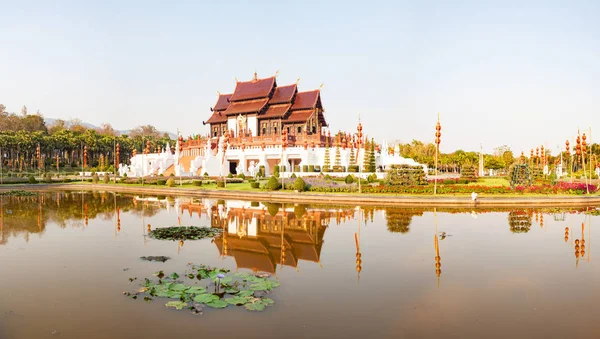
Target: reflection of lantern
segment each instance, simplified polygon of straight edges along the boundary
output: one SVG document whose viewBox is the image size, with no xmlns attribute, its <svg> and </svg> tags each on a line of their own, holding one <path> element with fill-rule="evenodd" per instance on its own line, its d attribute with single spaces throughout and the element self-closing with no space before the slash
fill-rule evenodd
<svg viewBox="0 0 600 339">
<path fill-rule="evenodd" d="M 575 239 L 575 254 L 576 258 L 579 258 L 579 248 L 580 250 L 579 244 L 579 240 L 577 239 Z"/>
<path fill-rule="evenodd" d="M 567 242 L 569 237 L 569 228 L 567 227 L 565 227 L 565 234 L 564 238 L 565 242 Z"/>
</svg>

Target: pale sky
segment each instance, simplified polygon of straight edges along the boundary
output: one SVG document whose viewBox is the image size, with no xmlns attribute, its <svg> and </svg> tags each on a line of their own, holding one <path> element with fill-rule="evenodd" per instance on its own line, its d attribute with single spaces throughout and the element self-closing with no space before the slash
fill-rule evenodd
<svg viewBox="0 0 600 339">
<path fill-rule="evenodd" d="M 378 140 L 433 141 L 437 111 L 442 115 L 442 152 L 458 149 L 491 151 L 496 146 L 508 144 L 516 154 L 542 144 L 554 151 L 580 129 L 592 127 L 600 139 L 600 1 L 207 1 L 0 1 L 0 102 L 16 113 L 25 104 L 32 113 L 39 109 L 46 117 L 67 119 L 76 118 L 98 125 L 107 121 L 120 130 L 146 123 L 174 133 L 178 128 L 186 134 L 209 133 L 202 121 L 208 119 L 219 92 L 232 92 L 237 78 L 248 81 L 255 70 L 263 78 L 280 71 L 277 81 L 280 85 L 294 83 L 300 76 L 299 90 L 315 89 L 323 82 L 322 97 L 327 119 L 333 130 L 355 131 L 359 112 L 367 135 Z"/>
</svg>

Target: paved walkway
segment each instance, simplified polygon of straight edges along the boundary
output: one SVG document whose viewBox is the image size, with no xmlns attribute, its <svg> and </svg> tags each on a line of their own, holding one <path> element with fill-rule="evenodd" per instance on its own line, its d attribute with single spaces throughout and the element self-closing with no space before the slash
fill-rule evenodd
<svg viewBox="0 0 600 339">
<path fill-rule="evenodd" d="M 13 189 L 19 189 L 35 191 L 60 190 L 110 191 L 126 193 L 143 193 L 159 195 L 169 195 L 261 201 L 269 202 L 339 204 L 352 205 L 399 206 L 446 206 L 450 207 L 501 206 L 509 207 L 522 206 L 600 206 L 600 196 L 596 195 L 590 196 L 573 195 L 569 196 L 526 196 L 522 197 L 508 196 L 484 196 L 480 194 L 476 206 L 469 196 L 451 196 L 447 195 L 433 196 L 409 195 L 388 195 L 313 193 L 309 192 L 299 193 L 275 191 L 240 191 L 194 188 L 188 188 L 147 186 L 147 187 L 106 184 L 41 184 L 29 185 L 21 184 L 19 185 L 4 185 L 0 187 L 0 191 L 5 191 Z"/>
</svg>

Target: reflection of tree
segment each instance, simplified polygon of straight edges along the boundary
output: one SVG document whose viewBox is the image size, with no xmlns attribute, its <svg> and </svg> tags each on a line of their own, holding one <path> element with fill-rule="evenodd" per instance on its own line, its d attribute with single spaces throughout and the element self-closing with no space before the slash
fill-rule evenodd
<svg viewBox="0 0 600 339">
<path fill-rule="evenodd" d="M 152 216 L 158 213 L 161 207 L 141 201 L 135 201 L 135 197 L 109 193 L 53 192 L 55 193 L 43 193 L 38 196 L 3 196 L 1 201 L 2 215 L 2 233 L 0 237 L 0 244 L 6 243 L 9 237 L 24 234 L 26 238 L 30 233 L 43 233 L 48 222 L 53 222 L 64 229 L 68 225 L 83 226 L 80 220 L 100 218 L 107 220 L 114 218 L 115 206 L 119 207 L 122 212 L 129 212 L 138 216 Z"/>
<path fill-rule="evenodd" d="M 410 224 L 412 220 L 413 216 L 422 216 L 423 212 L 418 210 L 404 209 L 386 209 L 386 213 L 387 227 L 389 232 L 396 233 L 408 233 L 410 229 Z"/>
<path fill-rule="evenodd" d="M 511 232 L 516 233 L 526 233 L 530 230 L 532 223 L 532 217 L 527 211 L 521 210 L 515 210 L 517 211 L 512 211 L 508 213 L 508 217 L 509 225 Z"/>
</svg>

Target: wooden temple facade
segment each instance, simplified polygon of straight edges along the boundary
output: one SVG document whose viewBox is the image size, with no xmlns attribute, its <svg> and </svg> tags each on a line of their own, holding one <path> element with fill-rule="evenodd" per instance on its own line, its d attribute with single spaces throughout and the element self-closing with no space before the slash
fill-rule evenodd
<svg viewBox="0 0 600 339">
<path fill-rule="evenodd" d="M 212 114 L 205 124 L 209 124 L 211 137 L 229 136 L 229 138 L 259 136 L 276 136 L 278 141 L 283 134 L 299 136 L 314 135 L 320 135 L 323 127 L 328 126 L 324 116 L 324 111 L 321 100 L 320 89 L 309 91 L 299 92 L 297 84 L 278 87 L 275 76 L 259 79 L 256 73 L 251 81 L 238 81 L 232 94 L 220 94 L 215 105 L 211 108 Z"/>
</svg>

